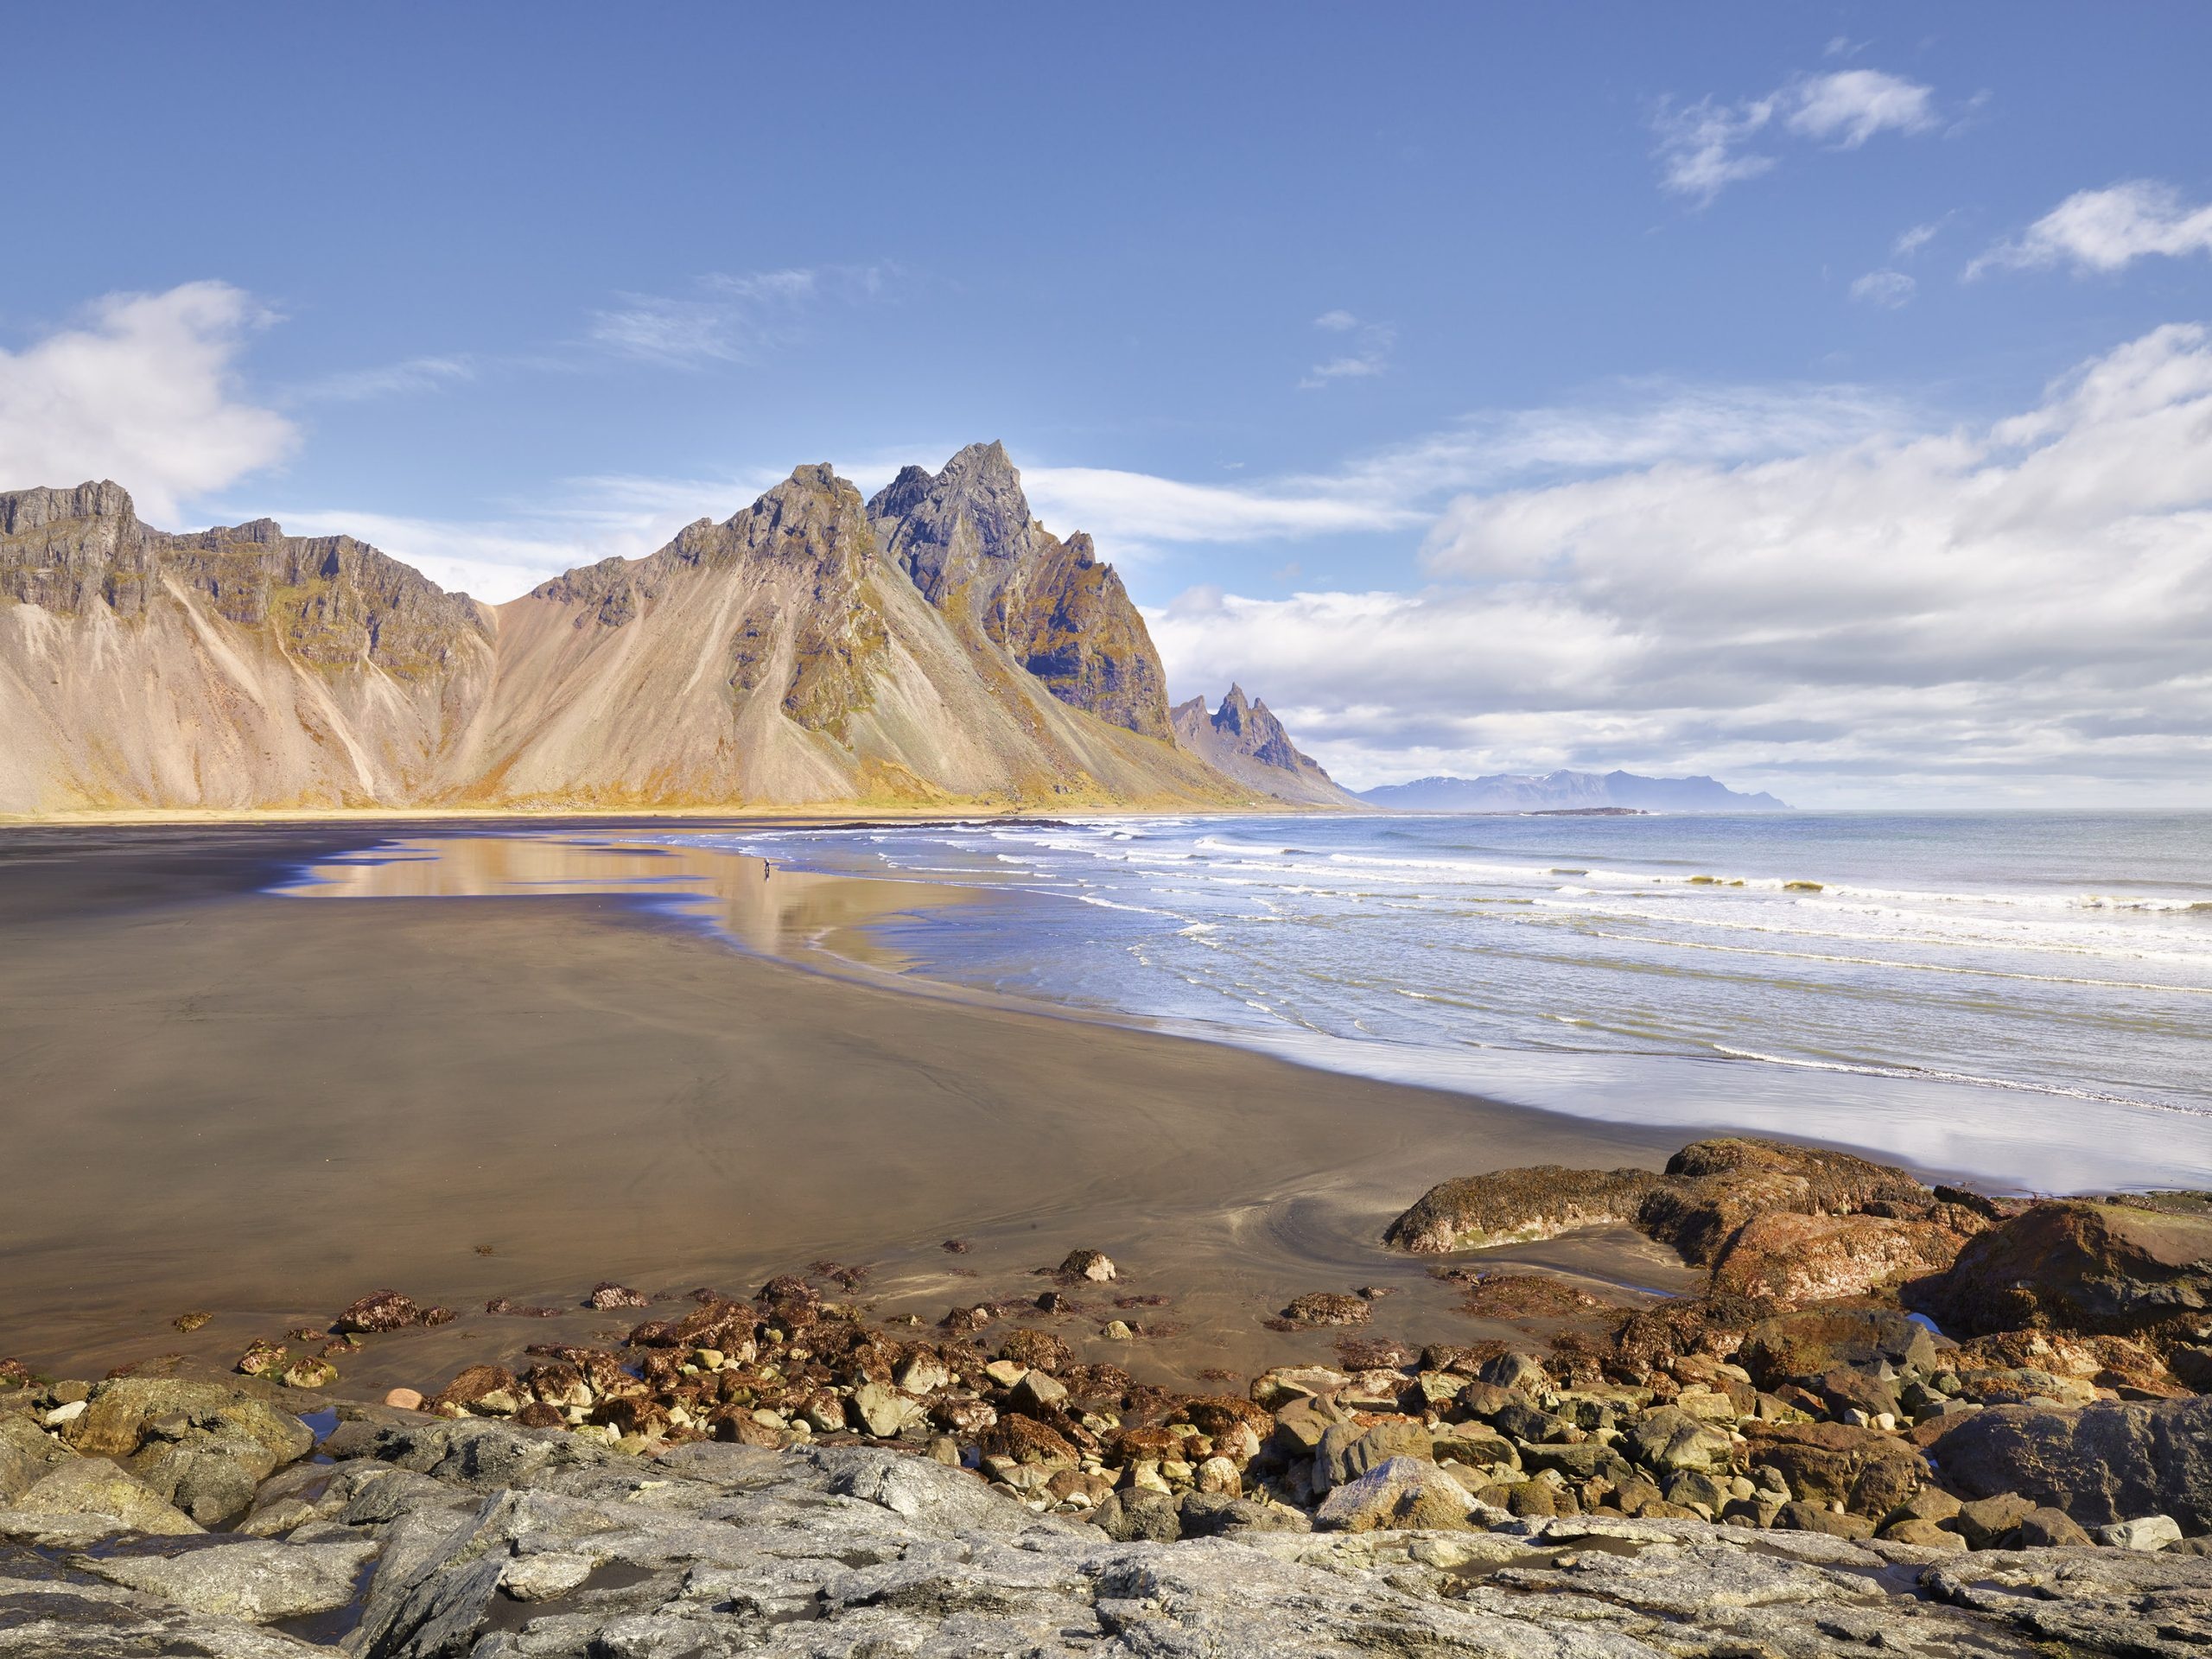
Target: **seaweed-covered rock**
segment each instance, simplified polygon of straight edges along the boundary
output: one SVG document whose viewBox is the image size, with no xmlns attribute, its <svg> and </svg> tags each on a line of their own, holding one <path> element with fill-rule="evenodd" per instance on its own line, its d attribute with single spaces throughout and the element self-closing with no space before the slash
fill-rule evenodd
<svg viewBox="0 0 2212 1659">
<path fill-rule="evenodd" d="M 1449 1180 L 1434 1186 L 1389 1225 L 1384 1242 L 1415 1254 L 1437 1254 L 1547 1239 L 1560 1234 L 1607 1225 L 1634 1224 L 1661 1178 L 1651 1171 L 1630 1168 L 1600 1171 L 1539 1165 Z"/>
</svg>

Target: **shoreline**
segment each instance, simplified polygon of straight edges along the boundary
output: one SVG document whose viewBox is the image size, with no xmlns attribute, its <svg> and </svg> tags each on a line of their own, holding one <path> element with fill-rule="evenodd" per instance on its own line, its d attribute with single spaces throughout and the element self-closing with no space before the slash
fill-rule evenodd
<svg viewBox="0 0 2212 1659">
<path fill-rule="evenodd" d="M 92 830 L 0 839 L 0 920 L 16 944 L 0 965 L 0 1043 L 19 1059 L 20 1121 L 10 1124 L 19 1197 L 0 1220 L 0 1249 L 17 1268 L 0 1296 L 0 1323 L 18 1357 L 101 1370 L 170 1351 L 225 1363 L 270 1324 L 315 1319 L 379 1284 L 471 1307 L 499 1296 L 534 1304 L 610 1277 L 660 1290 L 754 1282 L 822 1258 L 874 1263 L 886 1308 L 938 1316 L 976 1273 L 1012 1282 L 1071 1248 L 1104 1248 L 1173 1303 L 1178 1332 L 1144 1357 L 1165 1378 L 1243 1358 L 1325 1357 L 1323 1338 L 1282 1343 L 1255 1327 L 1288 1296 L 1401 1274 L 1408 1314 L 1440 1339 L 1459 1327 L 1446 1293 L 1379 1249 L 1381 1225 L 1424 1188 L 1439 1158 L 1456 1167 L 1551 1160 L 1656 1163 L 1685 1136 L 1597 1126 L 1451 1093 L 1342 1077 L 1211 1043 L 874 987 L 752 956 L 624 899 L 553 898 L 315 906 L 258 892 L 279 870 L 357 843 L 362 825 L 314 825 L 271 839 L 251 831 Z M 472 1315 L 435 1333 L 391 1384 L 544 1332 Z M 1644 1284 L 1666 1264 L 1616 1240 L 1611 1246 L 1533 1247 L 1530 1263 Z M 199 1308 L 218 1318 L 181 1342 L 168 1321 Z M 940 1248 L 956 1236 L 974 1243 L 957 1262 Z"/>
<path fill-rule="evenodd" d="M 1382 1225 L 1434 1177 L 1537 1162 L 1656 1165 L 1680 1144 L 1727 1127 L 1683 1116 L 1622 1124 L 1439 1087 L 1364 1077 L 1125 1016 L 990 995 L 868 965 L 812 942 L 796 951 L 626 893 L 311 906 L 267 891 L 281 874 L 362 848 L 367 824 L 302 825 L 276 844 L 251 830 L 160 826 L 169 855 L 110 896 L 96 876 L 108 853 L 147 851 L 132 825 L 78 847 L 79 880 L 55 879 L 71 849 L 45 844 L 34 863 L 0 830 L 0 912 L 77 948 L 105 994 L 126 973 L 155 1017 L 132 1037 L 103 1025 L 104 1039 L 149 1055 L 152 1071 L 207 1051 L 180 1033 L 173 1004 L 233 1030 L 264 1025 L 270 1011 L 252 1001 L 208 1009 L 189 969 L 136 960 L 125 941 L 173 928 L 252 939 L 232 955 L 244 972 L 264 953 L 293 965 L 256 988 L 279 1002 L 319 987 L 316 1018 L 345 1020 L 366 974 L 407 974 L 414 960 L 459 952 L 474 968 L 454 1002 L 414 1003 L 400 1014 L 440 1028 L 431 1045 L 498 1096 L 472 1135 L 357 1119 L 315 1169 L 313 1127 L 266 1098 L 227 1136 L 292 1135 L 307 1144 L 209 1170 L 213 1189 L 301 1243 L 274 1249 L 254 1225 L 165 1215 L 200 1243 L 198 1281 L 149 1269 L 158 1229 L 142 1220 L 101 1249 L 66 1224 L 73 1191 L 112 1212 L 153 1177 L 129 1165 L 75 1174 L 62 1145 L 22 1166 L 42 1194 L 0 1224 L 0 1249 L 61 1292 L 27 1303 L 18 1285 L 0 1300 L 0 1322 L 26 1357 L 102 1369 L 173 1351 L 214 1363 L 272 1325 L 315 1319 L 377 1285 L 393 1283 L 423 1302 L 575 1304 L 577 1288 L 611 1277 L 670 1295 L 693 1283 L 753 1284 L 821 1260 L 867 1265 L 885 1311 L 932 1319 L 962 1294 L 1013 1294 L 1045 1249 L 1103 1248 L 1144 1274 L 1147 1234 L 1189 1257 L 1140 1289 L 1174 1305 L 1162 1336 L 1117 1357 L 1185 1386 L 1217 1364 L 1326 1360 L 1327 1339 L 1261 1335 L 1257 1325 L 1287 1296 L 1381 1281 L 1402 1293 L 1406 1334 L 1418 1344 L 1466 1334 L 1446 1294 L 1381 1247 Z M 725 1079 L 770 1047 L 791 1098 L 852 1056 L 855 1033 L 870 1033 L 874 1071 L 839 1103 L 835 1156 L 783 1160 L 792 1190 L 765 1205 L 680 1170 L 653 1144 L 608 1153 L 604 1170 L 501 1147 L 513 1135 L 587 1146 L 599 1132 L 688 1147 L 738 1185 L 749 1157 L 779 1166 L 776 1152 L 738 1144 L 764 1129 L 804 1144 L 810 1126 L 749 1102 L 716 1130 L 711 1094 L 665 1087 L 734 1005 L 787 1011 L 786 1043 L 727 1025 L 706 1046 Z M 615 1020 L 620 1056 L 585 1061 L 593 1085 L 653 1096 L 645 1121 L 572 1095 L 549 1112 L 525 1082 L 563 1069 L 531 1052 L 538 994 Z M 1602 1290 L 1680 1291 L 1681 1264 L 1620 1231 L 1510 1250 L 1496 1265 L 1553 1273 Z M 385 1387 L 554 1335 L 473 1313 L 362 1379 Z M 1125 1077 L 1153 1094 L 1124 1132 L 1091 1125 L 1051 1196 L 1002 1191 L 1066 1154 L 1067 1115 L 1109 1109 Z M 0 966 L 0 1034 L 16 1052 L 41 1048 L 28 981 L 35 948 Z M 570 954 L 592 958 L 581 977 L 532 977 L 540 992 L 486 1003 L 478 986 Z M 933 1091 L 958 1102 L 959 1122 L 902 1122 L 917 1044 Z M 409 1205 L 356 1190 L 381 1163 L 404 1165 L 433 1196 Z M 739 1238 L 654 1219 L 659 1204 L 729 1209 Z M 841 899 L 896 893 L 891 880 L 778 872 Z M 697 993 L 683 1009 L 615 994 L 673 969 Z M 931 1176 L 865 1146 L 921 1134 Z M 290 1065 L 290 1042 L 229 1076 L 250 1087 Z M 1158 1140 L 1203 1141 L 1209 1177 L 1197 1180 Z M 180 1351 L 167 1322 L 200 1307 L 218 1316 Z M 568 1244 L 542 1240 L 545 1213 L 592 1217 Z M 385 1061 L 372 1044 L 344 1082 L 357 1095 Z M 1080 1104 L 1051 1098 L 1072 1071 L 1084 1075 Z M 429 1217 L 460 1230 L 433 1243 L 419 1235 Z M 434 1165 L 457 1146 L 478 1173 Z M 436 1074 L 410 1058 L 410 1081 L 435 1088 Z M 304 1194 L 327 1192 L 340 1216 L 321 1215 Z M 164 1134 L 141 1100 L 137 1132 Z M 171 1124 L 166 1140 L 189 1163 L 194 1154 Z M 377 1147 L 426 1131 L 428 1147 Z M 974 1252 L 951 1260 L 941 1245 L 957 1236 Z M 661 1179 L 668 1196 L 622 1198 Z M 571 1318 L 575 1338 L 605 1333 Z M 1933 1179 L 1945 1168 L 1903 1159 Z"/>
</svg>

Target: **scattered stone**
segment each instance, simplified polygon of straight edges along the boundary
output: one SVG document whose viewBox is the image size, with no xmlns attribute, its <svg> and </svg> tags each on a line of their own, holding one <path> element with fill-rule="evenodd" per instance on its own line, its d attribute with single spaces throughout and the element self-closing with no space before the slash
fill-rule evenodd
<svg viewBox="0 0 2212 1659">
<path fill-rule="evenodd" d="M 1294 1298 L 1282 1311 L 1281 1319 L 1299 1326 L 1344 1326 L 1366 1324 L 1371 1316 L 1371 1304 L 1359 1296 L 1334 1293 L 1308 1293 Z"/>
<path fill-rule="evenodd" d="M 197 1331 L 210 1322 L 213 1316 L 211 1311 L 199 1310 L 181 1313 L 172 1321 L 173 1327 L 181 1333 L 188 1334 Z"/>
<path fill-rule="evenodd" d="M 1414 1457 L 1395 1457 L 1331 1491 L 1314 1514 L 1317 1526 L 1334 1530 L 1362 1532 L 1381 1529 L 1467 1529 L 1473 1501 L 1465 1489 L 1438 1465 Z"/>
<path fill-rule="evenodd" d="M 236 1362 L 235 1370 L 246 1376 L 260 1376 L 273 1370 L 281 1371 L 288 1359 L 288 1351 L 283 1346 L 264 1340 L 255 1340 Z"/>
<path fill-rule="evenodd" d="M 281 1379 L 287 1387 L 302 1389 L 315 1389 L 325 1387 L 337 1381 L 339 1373 L 328 1360 L 315 1356 L 296 1360 L 285 1368 Z"/>
<path fill-rule="evenodd" d="M 1102 1252 L 1094 1249 L 1080 1249 L 1071 1252 L 1061 1263 L 1058 1270 L 1060 1275 L 1096 1282 L 1110 1282 L 1117 1277 L 1116 1264 Z"/>
<path fill-rule="evenodd" d="M 2094 1529 L 2096 1541 L 2107 1547 L 2138 1551 L 2158 1551 L 2183 1541 L 2182 1528 L 2171 1516 L 2151 1515 L 2102 1525 Z"/>
<path fill-rule="evenodd" d="M 419 1391 L 412 1388 L 400 1387 L 389 1390 L 385 1396 L 383 1403 L 388 1407 L 402 1410 L 420 1411 L 424 1408 L 425 1397 Z"/>
<path fill-rule="evenodd" d="M 420 1324 L 422 1313 L 411 1300 L 391 1289 L 381 1289 L 360 1298 L 340 1313 L 333 1323 L 333 1328 L 339 1332 L 384 1333 Z"/>
<path fill-rule="evenodd" d="M 524 1395 L 513 1374 L 502 1366 L 478 1363 L 464 1369 L 438 1394 L 426 1403 L 429 1412 L 448 1414 L 509 1415 L 519 1409 Z"/>
<path fill-rule="evenodd" d="M 648 1299 L 636 1291 L 612 1281 L 602 1281 L 594 1287 L 588 1300 L 588 1305 L 595 1309 L 605 1310 L 645 1307 L 651 1305 Z"/>
</svg>

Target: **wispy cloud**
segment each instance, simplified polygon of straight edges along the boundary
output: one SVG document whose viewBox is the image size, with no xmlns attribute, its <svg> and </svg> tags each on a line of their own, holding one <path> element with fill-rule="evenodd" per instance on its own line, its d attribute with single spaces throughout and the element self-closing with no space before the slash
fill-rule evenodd
<svg viewBox="0 0 2212 1659">
<path fill-rule="evenodd" d="M 1024 466 L 1024 484 L 1040 517 L 1058 530 L 1087 529 L 1110 559 L 1142 561 L 1165 545 L 1293 540 L 1322 535 L 1399 531 L 1429 525 L 1453 492 L 1539 480 L 1567 479 L 1624 466 L 1738 461 L 1847 442 L 1894 427 L 1905 416 L 1894 401 L 1848 385 L 1696 387 L 1648 379 L 1618 383 L 1585 403 L 1536 410 L 1478 411 L 1442 429 L 1355 457 L 1333 472 L 1283 474 L 1230 485 L 1191 483 L 1147 474 L 1081 467 Z"/>
<path fill-rule="evenodd" d="M 440 356 L 419 356 L 395 363 L 329 375 L 302 386 L 293 395 L 302 402 L 359 402 L 385 397 L 436 391 L 478 378 L 478 359 L 468 354 Z"/>
<path fill-rule="evenodd" d="M 1894 309 L 1910 303 L 1916 289 L 1916 278 L 1891 269 L 1880 269 L 1863 274 L 1851 284 L 1849 294 L 1853 300 Z"/>
<path fill-rule="evenodd" d="M 1842 149 L 1857 149 L 1884 130 L 1910 134 L 1927 131 L 1937 125 L 1931 88 L 1879 71 L 1861 69 L 1840 72 L 1798 81 L 1781 95 L 1788 111 L 1784 123 L 1792 133 Z"/>
<path fill-rule="evenodd" d="M 227 283 L 203 280 L 156 294 L 114 293 L 92 303 L 77 325 L 51 331 L 16 353 L 0 352 L 0 488 L 73 485 L 88 479 L 111 478 L 130 488 L 141 513 L 156 523 L 174 523 L 181 499 L 223 486 L 283 460 L 298 443 L 298 429 L 283 415 L 248 400 L 238 384 L 235 364 L 248 335 L 276 315 L 247 293 Z"/>
<path fill-rule="evenodd" d="M 1344 339 L 1347 349 L 1313 365 L 1299 383 L 1300 390 L 1319 390 L 1336 380 L 1374 377 L 1385 372 L 1396 336 L 1393 325 L 1364 321 L 1344 309 L 1332 309 L 1313 319 L 1313 327 Z"/>
<path fill-rule="evenodd" d="M 1893 245 L 1893 256 L 1901 259 L 1910 258 L 1940 233 L 1948 215 L 1946 219 L 1915 225 L 1898 235 Z"/>
<path fill-rule="evenodd" d="M 1885 130 L 1909 134 L 1929 131 L 1938 124 L 1932 88 L 1874 69 L 1853 69 L 1798 77 L 1764 96 L 1728 103 L 1707 96 L 1683 107 L 1662 99 L 1653 118 L 1662 188 L 1705 206 L 1729 185 L 1761 175 L 1778 165 L 1772 151 L 1751 147 L 1763 137 L 1789 136 L 1842 149 L 1855 149 Z"/>
<path fill-rule="evenodd" d="M 2174 257 L 2212 252 L 2212 204 L 2191 207 L 2171 184 L 2140 179 L 2071 194 L 2016 239 L 1997 245 L 1969 264 L 1964 275 L 1970 281 L 1995 268 L 2037 269 L 2069 264 L 2077 271 L 2112 272 L 2148 256 Z"/>
<path fill-rule="evenodd" d="M 808 312 L 824 301 L 857 302 L 881 295 L 896 274 L 894 267 L 876 265 L 779 270 L 741 274 L 711 274 L 699 279 L 687 296 L 626 294 L 616 307 L 594 313 L 588 333 L 592 343 L 619 356 L 673 367 L 696 369 L 715 364 L 744 365 L 798 339 Z"/>
</svg>

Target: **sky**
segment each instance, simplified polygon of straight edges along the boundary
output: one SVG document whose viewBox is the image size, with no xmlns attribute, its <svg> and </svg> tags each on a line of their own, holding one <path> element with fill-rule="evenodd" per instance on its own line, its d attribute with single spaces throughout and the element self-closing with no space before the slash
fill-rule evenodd
<svg viewBox="0 0 2212 1659">
<path fill-rule="evenodd" d="M 1807 806 L 2212 804 L 2212 7 L 2129 4 L 959 7 L 107 5 L 17 10 L 0 149 L 13 252 L 0 274 L 0 488 L 112 477 L 165 529 L 275 516 L 294 532 L 350 532 L 494 602 L 578 563 L 650 551 L 691 518 L 727 517 L 798 464 L 828 460 L 865 489 L 979 439 L 1003 440 L 1049 528 L 1090 531 L 1144 609 L 1178 698 L 1244 684 L 1345 783 L 1570 766 L 1709 774 Z"/>
</svg>

